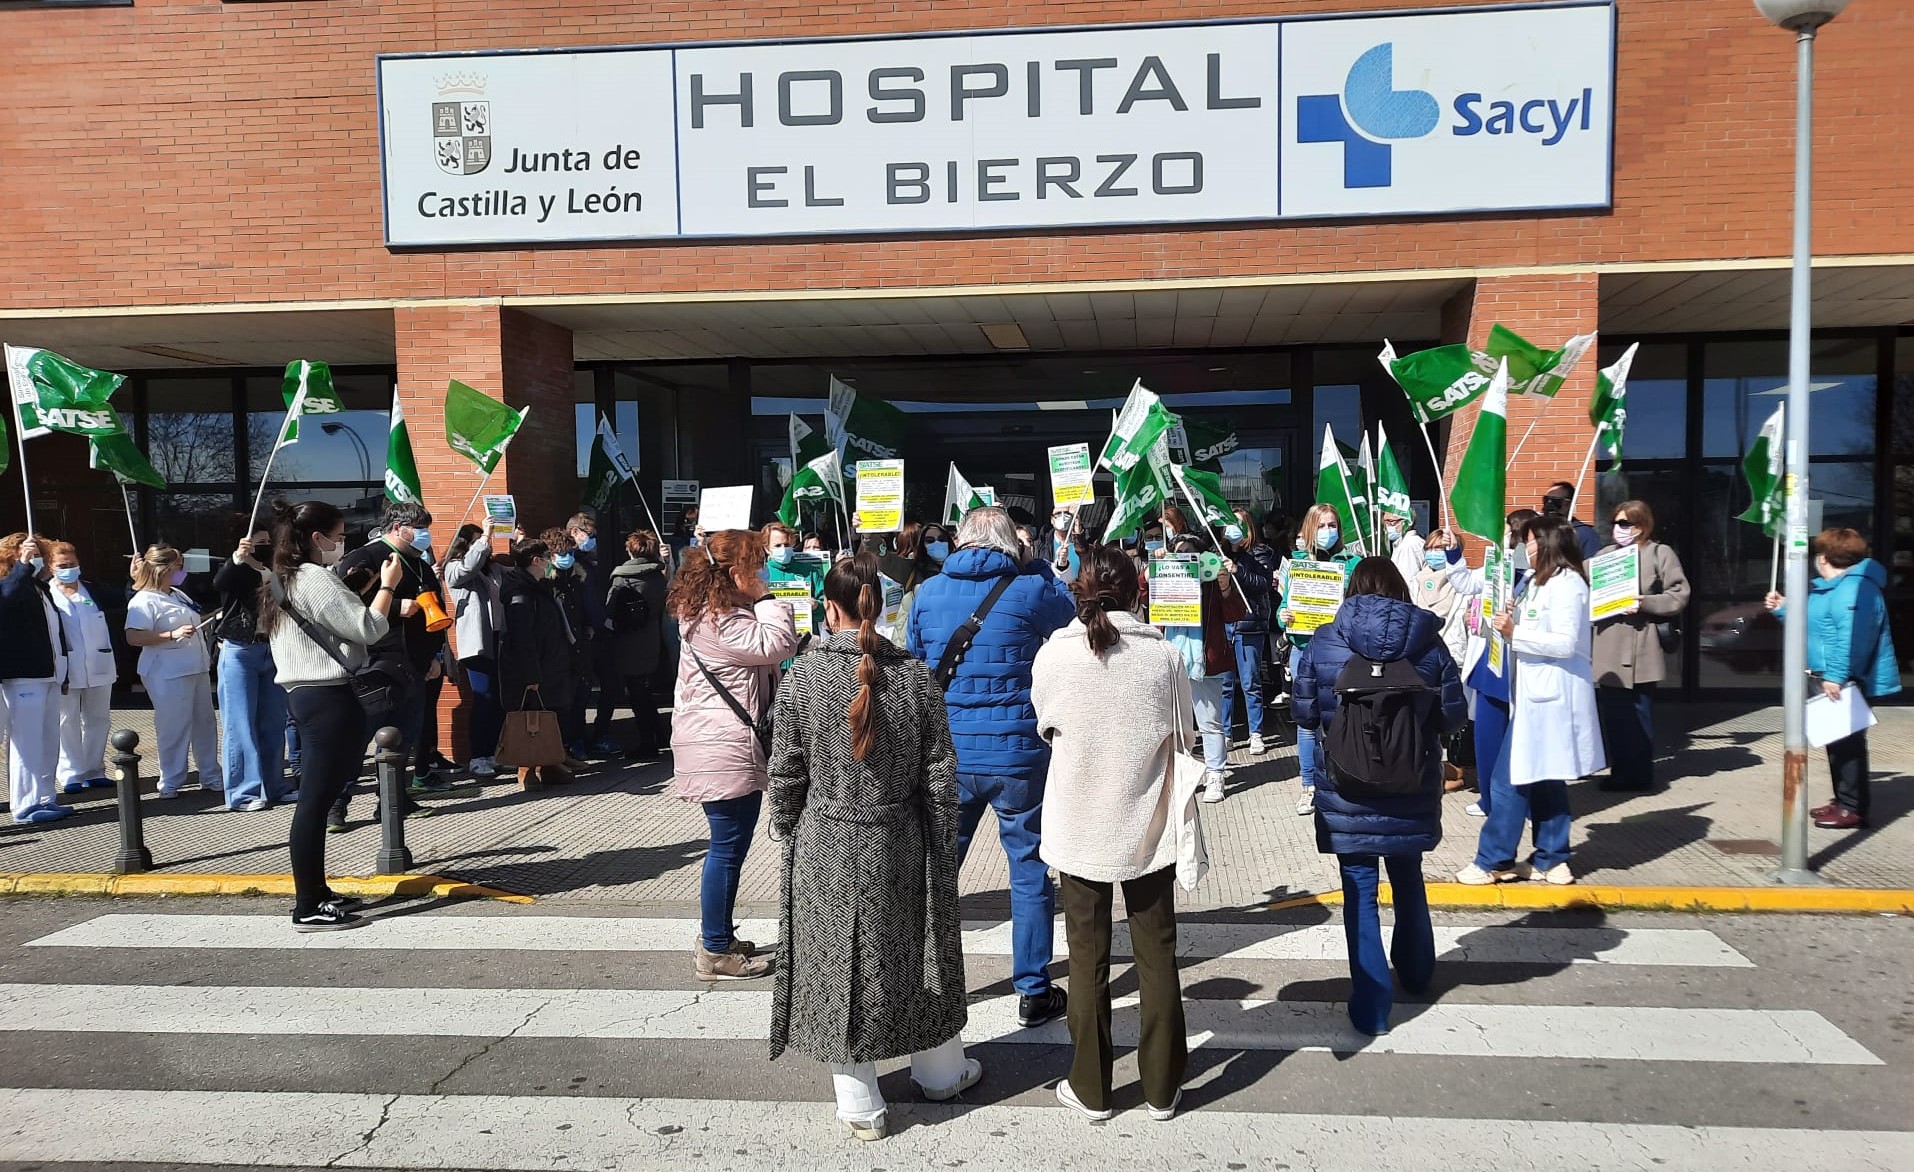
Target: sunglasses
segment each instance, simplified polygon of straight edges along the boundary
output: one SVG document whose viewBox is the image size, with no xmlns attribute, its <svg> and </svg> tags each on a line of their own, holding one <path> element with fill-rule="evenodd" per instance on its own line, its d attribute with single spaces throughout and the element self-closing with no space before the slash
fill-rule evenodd
<svg viewBox="0 0 1914 1172">
<path fill-rule="evenodd" d="M 1631 522 L 1625 519 L 1616 519 L 1613 523 L 1614 527 L 1633 530 L 1637 527 Z"/>
</svg>

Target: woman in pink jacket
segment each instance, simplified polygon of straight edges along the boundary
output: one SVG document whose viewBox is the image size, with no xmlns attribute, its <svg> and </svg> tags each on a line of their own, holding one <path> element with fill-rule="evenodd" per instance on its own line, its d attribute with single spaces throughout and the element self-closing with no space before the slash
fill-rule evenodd
<svg viewBox="0 0 1914 1172">
<path fill-rule="evenodd" d="M 731 530 L 709 535 L 702 545 L 687 549 L 667 598 L 667 606 L 680 625 L 682 648 L 672 710 L 673 796 L 702 803 L 710 828 L 710 842 L 703 868 L 701 891 L 702 931 L 694 952 L 695 974 L 704 981 L 760 978 L 771 971 L 771 959 L 754 957 L 755 945 L 735 938 L 733 916 L 740 874 L 768 784 L 767 758 L 771 715 L 780 674 L 777 666 L 794 655 L 799 645 L 791 606 L 772 599 L 765 577 L 768 554 L 765 539 L 759 533 Z"/>
</svg>

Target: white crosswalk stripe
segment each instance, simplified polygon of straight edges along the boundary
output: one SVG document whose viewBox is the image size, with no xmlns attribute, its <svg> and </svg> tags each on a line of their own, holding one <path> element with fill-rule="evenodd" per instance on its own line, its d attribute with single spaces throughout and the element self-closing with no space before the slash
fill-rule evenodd
<svg viewBox="0 0 1914 1172">
<path fill-rule="evenodd" d="M 690 918 L 523 916 L 413 917 L 382 922 L 374 931 L 304 934 L 290 932 L 280 917 L 240 915 L 107 914 L 29 942 L 36 947 L 341 950 L 661 951 L 684 951 L 696 934 L 698 922 Z M 1479 963 L 1592 964 L 1733 968 L 1754 967 L 1748 960 L 1709 931 L 1693 929 L 1565 929 L 1497 926 L 1477 928 L 1437 927 L 1436 938 L 1441 959 Z M 1340 925 L 1180 924 L 1179 953 L 1185 957 L 1248 960 L 1345 960 L 1346 948 Z M 963 943 L 966 956 L 1010 956 L 1012 931 L 1008 923 L 966 922 Z M 740 924 L 739 935 L 762 942 L 778 938 L 775 921 L 753 920 Z M 1112 943 L 1115 954 L 1129 956 L 1128 925 L 1117 925 Z M 1064 939 L 1063 921 L 1056 922 L 1056 939 Z"/>
</svg>

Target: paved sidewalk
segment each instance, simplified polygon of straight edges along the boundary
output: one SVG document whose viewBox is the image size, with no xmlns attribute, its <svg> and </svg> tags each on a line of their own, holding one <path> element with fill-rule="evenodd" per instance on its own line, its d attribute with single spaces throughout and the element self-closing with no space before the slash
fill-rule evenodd
<svg viewBox="0 0 1914 1172">
<path fill-rule="evenodd" d="M 669 766 L 589 769 L 571 786 L 527 796 L 504 780 L 429 803 L 433 815 L 406 823 L 417 869 L 545 898 L 695 905 L 706 834 L 701 810 L 664 796 Z M 1780 709 L 1668 704 L 1662 711 L 1660 770 L 1670 784 L 1651 796 L 1601 793 L 1592 779 L 1573 785 L 1575 871 L 1585 882 L 1637 886 L 1760 886 L 1779 859 Z M 1201 887 L 1178 901 L 1192 910 L 1250 910 L 1277 898 L 1338 888 L 1333 860 L 1316 853 L 1312 820 L 1293 813 L 1298 790 L 1293 738 L 1284 726 L 1284 744 L 1264 758 L 1236 752 L 1229 799 L 1203 811 L 1213 870 Z M 1811 831 L 1812 862 L 1831 883 L 1857 887 L 1914 887 L 1914 709 L 1884 709 L 1870 740 L 1875 793 L 1874 830 L 1847 834 Z M 146 841 L 160 869 L 191 873 L 284 873 L 289 808 L 249 814 L 227 812 L 212 795 L 189 791 L 171 801 L 146 800 Z M 0 828 L 0 873 L 109 871 L 118 839 L 111 790 L 77 797 L 79 815 L 53 826 Z M 987 829 L 981 833 L 961 878 L 967 913 L 983 914 L 1003 908 L 1007 883 L 1005 858 Z M 352 832 L 328 837 L 329 863 L 335 874 L 369 874 L 378 845 L 369 792 L 355 800 Z M 1430 879 L 1448 879 L 1472 857 L 1480 821 L 1466 816 L 1467 793 L 1447 798 L 1446 841 L 1425 862 Z M 761 832 L 745 868 L 740 901 L 755 906 L 775 903 L 779 847 Z M 1811 758 L 1810 793 L 1818 805 L 1829 793 L 1825 757 L 1817 751 Z M 150 745 L 150 713 L 121 713 Z"/>
</svg>

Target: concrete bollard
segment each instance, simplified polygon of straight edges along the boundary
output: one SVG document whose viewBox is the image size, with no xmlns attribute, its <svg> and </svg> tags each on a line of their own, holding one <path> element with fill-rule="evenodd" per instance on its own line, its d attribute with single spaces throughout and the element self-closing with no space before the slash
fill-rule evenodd
<svg viewBox="0 0 1914 1172">
<path fill-rule="evenodd" d="M 120 838 L 119 849 L 114 862 L 114 871 L 118 874 L 142 873 L 153 869 L 153 859 L 143 841 L 143 833 L 139 768 L 139 734 L 129 729 L 115 731 L 109 740 L 114 751 L 113 763 L 117 772 L 116 787 Z"/>
<path fill-rule="evenodd" d="M 401 748 L 402 736 L 395 727 L 383 727 L 375 735 L 375 762 L 381 814 L 381 844 L 375 861 L 378 874 L 403 874 L 413 867 L 412 857 L 405 841 L 403 806 L 407 796 L 404 791 L 405 755 Z"/>
</svg>

